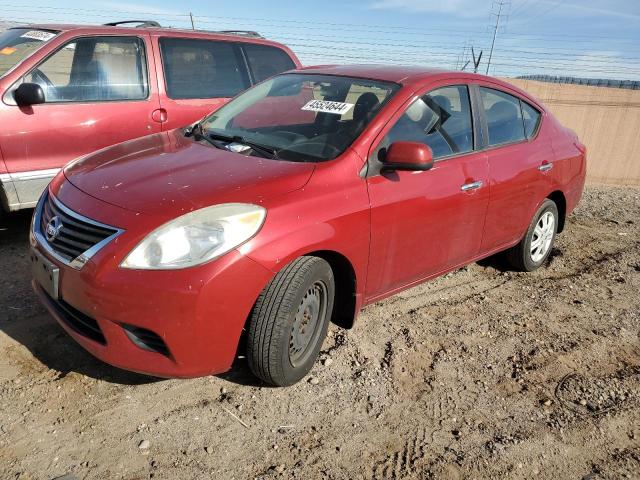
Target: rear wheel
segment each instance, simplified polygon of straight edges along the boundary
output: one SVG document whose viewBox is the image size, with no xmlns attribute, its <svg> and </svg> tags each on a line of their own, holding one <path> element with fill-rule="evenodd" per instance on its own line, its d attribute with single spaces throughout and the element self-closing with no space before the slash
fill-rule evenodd
<svg viewBox="0 0 640 480">
<path fill-rule="evenodd" d="M 538 209 L 526 233 L 521 242 L 506 252 L 507 261 L 517 270 L 530 272 L 540 267 L 547 259 L 552 249 L 558 227 L 558 210 L 556 205 L 551 199 L 546 199 Z"/>
<path fill-rule="evenodd" d="M 267 383 L 278 386 L 286 386 L 295 383 L 304 377 L 311 369 L 316 360 L 326 334 L 334 303 L 335 285 L 332 269 L 326 261 L 318 257 L 304 256 L 295 260 L 280 271 L 261 293 L 252 311 L 249 322 L 247 342 L 247 358 L 251 369 L 255 375 Z"/>
</svg>

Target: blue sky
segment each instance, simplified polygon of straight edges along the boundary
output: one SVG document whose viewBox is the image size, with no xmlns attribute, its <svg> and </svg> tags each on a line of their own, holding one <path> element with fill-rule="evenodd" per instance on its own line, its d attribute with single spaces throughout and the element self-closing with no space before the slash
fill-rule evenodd
<svg viewBox="0 0 640 480">
<path fill-rule="evenodd" d="M 432 65 L 448 68 L 460 67 L 468 58 L 471 45 L 485 52 L 480 70 L 484 73 L 499 0 L 349 0 L 299 1 L 217 0 L 210 2 L 183 0 L 179 2 L 167 0 L 127 2 L 120 0 L 78 0 L 36 1 L 27 10 L 15 0 L 0 0 L 0 19 L 26 21 L 104 22 L 126 18 L 147 18 L 159 20 L 163 25 L 190 26 L 188 13 L 193 11 L 197 29 L 252 29 L 291 46 L 305 64 L 326 63 L 395 63 Z M 491 72 L 495 75 L 515 75 L 532 73 L 640 80 L 640 0 L 512 0 L 504 2 L 502 25 L 498 31 Z"/>
</svg>

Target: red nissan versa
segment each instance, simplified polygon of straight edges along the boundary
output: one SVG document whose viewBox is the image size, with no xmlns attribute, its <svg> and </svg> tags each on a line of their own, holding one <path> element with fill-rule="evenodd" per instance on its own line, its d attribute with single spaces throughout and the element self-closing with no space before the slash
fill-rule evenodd
<svg viewBox="0 0 640 480">
<path fill-rule="evenodd" d="M 165 377 L 192 377 L 227 371 L 238 354 L 245 354 L 254 373 L 268 384 L 291 385 L 305 376 L 316 360 L 330 320 L 349 328 L 362 306 L 502 250 L 517 270 L 533 271 L 544 263 L 567 217 L 580 199 L 585 177 L 585 147 L 534 98 L 502 81 L 474 74 L 398 67 L 364 66 L 330 66 L 304 69 L 278 75 L 241 94 L 198 124 L 123 143 L 73 161 L 56 177 L 41 198 L 34 214 L 31 236 L 34 288 L 51 313 L 78 343 L 104 361 L 126 369 Z M 246 331 L 246 350 L 238 352 L 242 331 Z"/>
<path fill-rule="evenodd" d="M 163 28 L 155 22 L 144 22 L 134 28 L 120 26 L 142 22 L 117 22 L 101 26 L 43 25 L 12 28 L 0 34 L 0 213 L 35 206 L 40 195 L 50 181 L 66 163 L 80 156 L 123 141 L 188 125 L 208 114 L 242 90 L 275 74 L 300 66 L 296 56 L 285 46 L 262 39 L 256 32 L 209 32 Z"/>
</svg>

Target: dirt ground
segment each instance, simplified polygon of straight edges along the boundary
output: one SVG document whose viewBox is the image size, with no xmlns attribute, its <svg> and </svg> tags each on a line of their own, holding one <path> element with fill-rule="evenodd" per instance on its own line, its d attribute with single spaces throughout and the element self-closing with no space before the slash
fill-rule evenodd
<svg viewBox="0 0 640 480">
<path fill-rule="evenodd" d="M 532 274 L 507 272 L 499 259 L 488 259 L 364 309 L 353 331 L 332 328 L 312 377 L 292 388 L 276 389 L 257 386 L 242 362 L 228 375 L 190 380 L 157 380 L 109 368 L 80 349 L 48 316 L 31 293 L 26 246 L 30 212 L 0 220 L 0 479 L 144 479 L 196 479 L 295 478 L 299 479 L 474 478 L 616 479 L 640 477 L 640 189 L 590 187 L 557 243 L 549 265 Z"/>
</svg>

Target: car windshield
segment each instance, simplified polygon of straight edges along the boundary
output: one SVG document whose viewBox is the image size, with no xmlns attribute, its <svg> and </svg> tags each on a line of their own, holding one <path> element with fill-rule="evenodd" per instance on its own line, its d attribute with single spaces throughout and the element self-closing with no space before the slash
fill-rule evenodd
<svg viewBox="0 0 640 480">
<path fill-rule="evenodd" d="M 48 41 L 56 36 L 57 32 L 25 28 L 17 28 L 8 30 L 0 34 L 0 78 L 15 66 L 30 55 Z"/>
<path fill-rule="evenodd" d="M 400 87 L 396 84 L 365 79 L 326 75 L 297 74 L 293 73 L 276 76 L 246 91 L 215 112 L 201 123 L 201 132 L 211 140 L 222 142 L 224 147 L 237 152 L 251 151 L 255 154 L 284 160 L 317 162 L 337 157 L 353 142 Z"/>
</svg>

